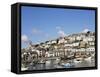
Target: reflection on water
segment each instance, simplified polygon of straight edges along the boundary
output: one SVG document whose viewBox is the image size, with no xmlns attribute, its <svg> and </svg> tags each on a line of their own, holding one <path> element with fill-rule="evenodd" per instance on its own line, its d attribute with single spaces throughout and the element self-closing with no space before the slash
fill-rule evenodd
<svg viewBox="0 0 100 77">
<path fill-rule="evenodd" d="M 29 66 L 28 70 L 36 70 L 49 69 L 62 68 L 70 68 L 83 67 L 91 67 L 95 66 L 95 65 L 94 61 L 81 61 L 80 63 L 80 61 L 68 63 L 60 64 L 55 64 L 57 63 L 53 60 L 51 60 L 48 64 L 48 62 L 44 64 L 43 63 L 34 65 L 32 64 L 29 65 L 28 68 Z"/>
<path fill-rule="evenodd" d="M 75 67 L 90 67 L 95 66 L 95 63 L 93 62 L 83 61 L 79 63 L 77 63 L 76 62 Z"/>
</svg>

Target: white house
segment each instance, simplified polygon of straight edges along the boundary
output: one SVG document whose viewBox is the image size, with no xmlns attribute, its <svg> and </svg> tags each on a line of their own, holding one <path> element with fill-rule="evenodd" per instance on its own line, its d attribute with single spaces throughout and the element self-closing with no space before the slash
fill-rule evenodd
<svg viewBox="0 0 100 77">
<path fill-rule="evenodd" d="M 45 54 L 45 57 L 49 57 L 49 53 L 47 51 Z"/>
<path fill-rule="evenodd" d="M 72 44 L 65 44 L 64 47 L 72 47 L 74 45 Z"/>
<path fill-rule="evenodd" d="M 67 41 L 66 39 L 64 42 L 65 44 L 69 42 Z"/>
<path fill-rule="evenodd" d="M 93 38 L 91 37 L 87 37 L 83 38 L 84 43 L 85 42 L 89 41 L 93 41 Z"/>
<path fill-rule="evenodd" d="M 90 47 L 85 50 L 92 52 L 90 51 L 95 51 L 95 47 Z"/>
<path fill-rule="evenodd" d="M 55 46 L 53 47 L 56 49 L 59 47 Z"/>
<path fill-rule="evenodd" d="M 81 40 L 83 38 L 79 36 L 78 37 L 77 35 L 76 40 Z"/>
<path fill-rule="evenodd" d="M 49 54 L 48 52 L 48 57 L 52 57 L 56 55 L 55 54 L 50 52 Z"/>
<path fill-rule="evenodd" d="M 50 45 L 51 43 L 51 41 L 48 41 L 47 44 Z"/>
<path fill-rule="evenodd" d="M 90 45 L 94 46 L 95 44 L 93 41 L 88 43 L 90 44 L 88 45 Z"/>
<path fill-rule="evenodd" d="M 71 43 L 72 42 L 76 40 L 75 37 L 69 37 Z"/>
<path fill-rule="evenodd" d="M 75 46 L 79 46 L 79 42 L 76 42 L 71 45 Z"/>
<path fill-rule="evenodd" d="M 52 40 L 51 43 L 54 44 L 58 42 L 56 40 Z"/>
<path fill-rule="evenodd" d="M 65 41 L 65 39 L 64 38 L 60 38 L 58 42 L 58 44 L 64 43 Z"/>
<path fill-rule="evenodd" d="M 84 34 L 80 34 L 79 37 L 84 38 L 85 38 L 85 35 Z"/>
<path fill-rule="evenodd" d="M 72 52 L 76 52 L 77 49 L 71 49 Z"/>
<path fill-rule="evenodd" d="M 46 44 L 43 46 L 43 48 L 49 48 L 50 45 Z M 42 48 L 42 47 L 41 47 L 41 48 Z"/>
<path fill-rule="evenodd" d="M 81 48 L 78 50 L 84 52 L 86 49 L 85 48 Z"/>
</svg>

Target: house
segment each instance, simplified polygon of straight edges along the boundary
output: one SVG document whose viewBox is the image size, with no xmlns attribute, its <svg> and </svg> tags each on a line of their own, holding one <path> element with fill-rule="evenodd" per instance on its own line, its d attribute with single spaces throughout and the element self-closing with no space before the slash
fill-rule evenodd
<svg viewBox="0 0 100 77">
<path fill-rule="evenodd" d="M 65 41 L 65 39 L 63 38 L 59 38 L 58 44 L 64 43 Z"/>
<path fill-rule="evenodd" d="M 80 48 L 79 51 L 82 52 L 86 51 L 86 49 L 84 48 Z"/>
<path fill-rule="evenodd" d="M 94 52 L 95 51 L 95 47 L 90 47 L 85 50 L 89 52 Z"/>
<path fill-rule="evenodd" d="M 56 55 L 54 53 L 49 51 L 48 53 L 48 57 L 54 57 Z"/>
<path fill-rule="evenodd" d="M 94 41 L 92 41 L 88 43 L 90 46 L 94 46 L 95 45 Z"/>
<path fill-rule="evenodd" d="M 70 40 L 68 41 L 72 43 L 73 42 L 77 39 L 76 38 L 72 36 L 73 37 L 69 37 Z"/>
<path fill-rule="evenodd" d="M 50 46 L 46 44 L 45 44 L 44 48 L 49 48 Z"/>
<path fill-rule="evenodd" d="M 87 37 L 83 38 L 84 43 L 85 42 L 91 41 L 95 40 L 91 37 Z"/>
<path fill-rule="evenodd" d="M 88 43 L 83 41 L 81 42 L 80 43 L 79 47 L 81 48 L 85 48 L 87 44 Z"/>
<path fill-rule="evenodd" d="M 76 40 L 80 40 L 78 41 L 82 40 L 82 37 L 78 36 L 77 35 Z"/>
<path fill-rule="evenodd" d="M 59 47 L 55 45 L 54 48 L 57 49 Z"/>
<path fill-rule="evenodd" d="M 71 44 L 73 45 L 71 46 L 77 47 L 75 46 L 79 46 L 79 42 L 75 42 Z"/>
<path fill-rule="evenodd" d="M 79 37 L 84 38 L 86 37 L 84 33 L 81 33 L 79 36 Z"/>
<path fill-rule="evenodd" d="M 51 41 L 47 41 L 46 44 L 50 45 L 51 43 Z"/>
<path fill-rule="evenodd" d="M 49 52 L 46 52 L 45 55 L 45 57 L 49 57 Z"/>
<path fill-rule="evenodd" d="M 69 42 L 67 41 L 66 39 L 64 42 L 65 44 Z"/>
<path fill-rule="evenodd" d="M 51 43 L 52 44 L 56 44 L 58 42 L 56 40 L 52 40 Z"/>
<path fill-rule="evenodd" d="M 64 44 L 64 47 L 72 47 L 74 45 L 72 44 Z"/>
<path fill-rule="evenodd" d="M 76 52 L 77 49 L 73 48 L 75 49 L 71 49 L 72 52 Z"/>
</svg>

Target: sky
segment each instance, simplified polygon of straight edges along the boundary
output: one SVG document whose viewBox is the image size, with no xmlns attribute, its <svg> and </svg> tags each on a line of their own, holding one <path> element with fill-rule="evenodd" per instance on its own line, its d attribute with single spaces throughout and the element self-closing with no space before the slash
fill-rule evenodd
<svg viewBox="0 0 100 77">
<path fill-rule="evenodd" d="M 82 32 L 88 30 L 93 31 L 94 33 L 95 29 L 95 11 L 93 10 L 84 10 L 80 9 L 82 10 L 76 9 L 64 9 L 52 8 L 36 7 L 26 6 L 22 6 L 21 9 L 21 30 L 22 28 L 21 32 L 21 36 L 22 48 L 27 47 L 29 41 L 31 40 L 33 44 L 35 44 L 47 41 L 48 40 L 54 39 L 61 36 L 66 36 L 70 34 Z"/>
</svg>

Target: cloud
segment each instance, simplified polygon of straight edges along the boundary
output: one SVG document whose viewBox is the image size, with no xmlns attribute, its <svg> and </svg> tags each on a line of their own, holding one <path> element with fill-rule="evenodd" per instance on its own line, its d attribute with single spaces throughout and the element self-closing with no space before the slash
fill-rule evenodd
<svg viewBox="0 0 100 77">
<path fill-rule="evenodd" d="M 33 34 L 41 34 L 43 32 L 37 29 L 33 28 L 32 31 Z"/>
<path fill-rule="evenodd" d="M 42 35 L 44 37 L 49 37 L 49 34 L 41 30 L 34 28 L 32 30 L 32 34 L 35 35 Z"/>
<path fill-rule="evenodd" d="M 61 27 L 59 26 L 56 27 L 57 30 L 61 30 Z"/>
<path fill-rule="evenodd" d="M 49 34 L 45 33 L 45 35 L 44 33 L 45 37 L 49 37 Z"/>
<path fill-rule="evenodd" d="M 23 43 L 27 43 L 29 41 L 27 35 L 22 35 L 21 39 Z"/>
<path fill-rule="evenodd" d="M 60 31 L 59 29 L 58 34 L 62 37 L 66 36 L 65 32 L 61 30 Z"/>
<path fill-rule="evenodd" d="M 89 31 L 89 29 L 85 29 L 81 32 L 85 33 Z"/>
<path fill-rule="evenodd" d="M 60 26 L 58 26 L 55 28 L 59 31 L 57 33 L 62 37 L 66 36 L 65 32 L 64 32 Z"/>
</svg>

